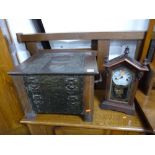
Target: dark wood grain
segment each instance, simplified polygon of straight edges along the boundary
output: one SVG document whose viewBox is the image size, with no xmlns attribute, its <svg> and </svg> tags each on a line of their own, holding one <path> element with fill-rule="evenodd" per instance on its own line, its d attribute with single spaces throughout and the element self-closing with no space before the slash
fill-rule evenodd
<svg viewBox="0 0 155 155">
<path fill-rule="evenodd" d="M 95 58 L 96 52 L 94 51 L 85 51 L 77 52 L 73 50 L 71 51 L 64 51 L 58 52 L 53 50 L 53 51 L 50 52 L 48 49 L 48 52 L 39 51 L 34 55 L 21 64 L 13 68 L 15 69 L 11 70 L 10 70 L 9 74 L 12 75 L 25 75 L 25 74 L 29 75 L 34 74 L 34 75 L 47 74 L 55 74 L 59 75 L 66 74 L 70 74 L 70 75 L 74 74 L 91 75 L 98 74 L 98 69 L 96 63 L 96 56 Z M 65 65 L 66 69 L 61 69 L 65 66 L 62 63 L 63 60 L 64 62 L 63 58 L 68 61 L 67 62 Z M 79 63 L 77 64 L 73 61 L 72 57 L 76 58 L 73 60 L 78 60 Z M 83 63 L 80 63 L 80 59 L 83 60 Z M 57 60 L 57 59 L 61 58 L 61 62 Z M 73 67 L 70 66 L 70 63 L 72 63 Z M 76 71 L 74 67 L 74 66 L 77 66 Z M 39 68 L 38 66 L 40 65 L 41 67 Z M 93 71 L 88 71 L 90 69 Z M 54 58 L 56 59 L 53 60 L 53 58 Z M 52 64 L 52 59 L 53 61 L 53 63 Z M 47 64 L 50 63 L 51 61 L 51 64 Z"/>
<path fill-rule="evenodd" d="M 32 119 L 34 116 L 35 118 L 35 114 L 33 110 L 32 111 L 32 107 L 29 100 L 26 90 L 24 86 L 24 82 L 22 77 L 20 76 L 14 76 L 11 78 L 13 78 L 15 86 L 16 86 L 16 89 L 18 93 L 19 98 L 20 98 L 21 103 L 25 116 Z"/>
<path fill-rule="evenodd" d="M 84 109 L 85 113 L 84 111 L 84 116 L 87 121 L 93 121 L 94 105 L 94 76 L 85 76 L 85 81 L 84 90 L 83 101 L 85 105 L 84 107 L 85 107 Z"/>
<path fill-rule="evenodd" d="M 26 42 L 25 45 L 26 43 L 26 47 L 29 52 L 30 52 L 31 56 L 35 54 L 36 53 L 38 48 L 37 47 L 36 43 L 34 42 Z"/>
<path fill-rule="evenodd" d="M 109 55 L 109 51 L 110 41 L 108 40 L 98 40 L 98 48 L 97 52 L 98 50 L 97 55 L 97 61 L 98 67 L 100 72 L 103 71 L 104 67 L 103 63 L 104 65 L 104 61 L 105 57 Z"/>
<path fill-rule="evenodd" d="M 143 40 L 137 40 L 136 48 L 135 55 L 135 59 L 138 60 L 139 60 L 141 55 L 142 51 Z"/>
<path fill-rule="evenodd" d="M 29 34 L 25 34 L 19 33 L 17 34 L 17 38 L 19 42 L 37 42 L 41 41 L 56 40 L 72 40 L 76 39 L 85 40 L 97 40 L 101 39 L 110 40 L 140 40 L 144 39 L 145 33 L 145 32 L 140 31 L 142 32 L 91 32 L 67 33 L 46 33 Z"/>
<path fill-rule="evenodd" d="M 149 95 L 151 91 L 153 88 L 153 87 L 155 80 L 154 81 L 155 73 L 155 67 L 152 62 L 148 67 L 149 67 L 149 71 L 146 73 L 144 73 L 144 74 L 141 80 L 140 79 L 139 87 L 142 92 L 146 95 Z"/>
</svg>

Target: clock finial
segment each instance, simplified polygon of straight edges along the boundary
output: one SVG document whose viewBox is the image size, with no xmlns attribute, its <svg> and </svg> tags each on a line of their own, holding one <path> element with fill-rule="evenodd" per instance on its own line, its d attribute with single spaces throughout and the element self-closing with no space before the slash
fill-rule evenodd
<svg viewBox="0 0 155 155">
<path fill-rule="evenodd" d="M 129 47 L 127 46 L 124 51 L 124 54 L 127 55 L 129 54 Z"/>
</svg>

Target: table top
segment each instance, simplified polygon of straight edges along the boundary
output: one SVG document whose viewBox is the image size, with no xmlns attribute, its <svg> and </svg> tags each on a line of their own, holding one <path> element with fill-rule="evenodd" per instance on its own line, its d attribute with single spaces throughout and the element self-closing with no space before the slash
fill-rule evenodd
<svg viewBox="0 0 155 155">
<path fill-rule="evenodd" d="M 93 122 L 84 122 L 81 117 L 77 116 L 69 115 L 47 114 L 38 114 L 35 119 L 31 120 L 26 118 L 21 119 L 21 123 L 32 124 L 48 125 L 55 126 L 66 126 L 77 127 L 92 128 L 103 129 L 116 130 L 133 131 L 144 132 L 148 130 L 144 128 L 142 123 L 139 118 L 138 115 L 132 116 L 133 115 L 128 115 L 123 113 L 109 110 L 104 110 L 99 108 L 99 104 L 101 103 L 103 94 L 102 96 L 103 91 L 99 90 L 97 90 L 96 92 L 95 90 L 94 105 L 94 111 Z"/>
</svg>

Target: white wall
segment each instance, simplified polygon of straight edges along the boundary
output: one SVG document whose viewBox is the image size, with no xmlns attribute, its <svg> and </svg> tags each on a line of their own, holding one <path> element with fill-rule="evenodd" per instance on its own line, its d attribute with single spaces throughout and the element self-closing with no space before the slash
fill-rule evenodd
<svg viewBox="0 0 155 155">
<path fill-rule="evenodd" d="M 98 21 L 94 19 L 87 21 L 87 19 L 83 20 L 77 20 L 73 18 L 75 16 L 66 17 L 62 14 L 61 18 L 56 18 L 56 16 L 49 20 L 50 19 L 42 19 L 46 32 L 52 33 L 63 32 L 92 32 L 117 31 L 143 31 L 147 30 L 148 24 L 149 19 L 127 19 L 129 20 L 123 19 L 106 19 L 100 20 Z M 82 17 L 81 19 L 83 19 Z"/>
<path fill-rule="evenodd" d="M 63 19 L 63 20 L 56 18 L 51 19 L 53 20 L 42 19 L 43 25 L 44 23 L 45 31 L 48 33 L 70 32 L 96 32 L 115 31 L 146 31 L 147 29 L 149 20 L 147 19 L 139 19 L 141 20 L 132 19 L 128 20 L 124 19 L 104 19 L 99 21 L 95 21 L 95 23 L 92 18 L 92 23 L 87 22 L 87 20 L 82 22 L 83 21 L 78 20 L 68 17 L 64 17 L 66 21 L 64 23 L 63 14 L 61 18 Z M 110 45 L 109 54 L 109 59 L 111 59 L 120 55 L 123 54 L 124 50 L 128 45 L 129 48 L 129 56 L 134 58 L 135 56 L 136 46 L 137 42 L 135 41 L 111 41 Z"/>
<path fill-rule="evenodd" d="M 45 30 L 47 33 L 51 33 L 72 32 L 95 32 L 116 31 L 143 31 L 147 30 L 148 22 L 149 20 L 142 19 L 138 20 L 132 19 L 134 20 L 116 19 L 105 19 L 98 21 L 95 18 L 95 23 L 93 19 L 92 18 L 92 22 L 90 21 L 84 20 L 80 21 L 70 17 L 63 17 L 63 13 L 61 19 L 57 18 L 56 14 L 52 19 L 42 19 L 43 24 L 44 24 Z M 26 48 L 24 44 L 19 44 L 16 37 L 16 33 L 25 33 L 23 34 L 31 33 L 35 33 L 36 31 L 30 19 L 9 19 L 7 20 L 15 45 L 15 46 L 17 50 L 17 55 L 20 62 L 20 63 L 26 60 L 30 55 Z M 122 53 L 122 49 L 124 48 L 124 44 L 122 47 L 122 42 L 112 42 L 110 48 L 111 58 L 112 58 Z M 132 57 L 134 57 L 133 52 L 134 54 L 135 50 L 136 43 L 132 43 L 130 46 L 130 43 L 126 43 L 129 45 L 132 53 L 131 52 Z"/>
<path fill-rule="evenodd" d="M 24 61 L 29 57 L 30 57 L 30 55 L 28 51 L 27 51 L 24 43 L 20 43 L 20 45 L 17 40 L 16 33 L 22 33 L 26 34 L 31 33 L 35 33 L 36 31 L 33 25 L 31 20 L 29 19 L 7 19 L 8 25 L 10 29 L 11 35 L 15 44 L 15 45 L 17 52 L 17 56 L 20 62 L 20 63 Z"/>
</svg>

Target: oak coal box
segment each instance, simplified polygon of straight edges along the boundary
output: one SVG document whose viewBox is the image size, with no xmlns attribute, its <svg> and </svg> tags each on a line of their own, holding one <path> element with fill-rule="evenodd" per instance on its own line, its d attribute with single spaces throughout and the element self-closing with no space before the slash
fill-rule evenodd
<svg viewBox="0 0 155 155">
<path fill-rule="evenodd" d="M 96 61 L 96 52 L 88 51 L 83 52 L 67 51 L 59 52 L 54 51 L 50 52 L 38 52 L 23 63 L 19 65 L 13 70 L 8 73 L 13 77 L 20 99 L 22 103 L 25 114 L 27 118 L 34 118 L 38 114 L 65 114 L 78 115 L 83 116 L 84 121 L 92 121 L 93 117 L 93 113 L 94 81 L 94 75 L 98 73 Z"/>
</svg>

